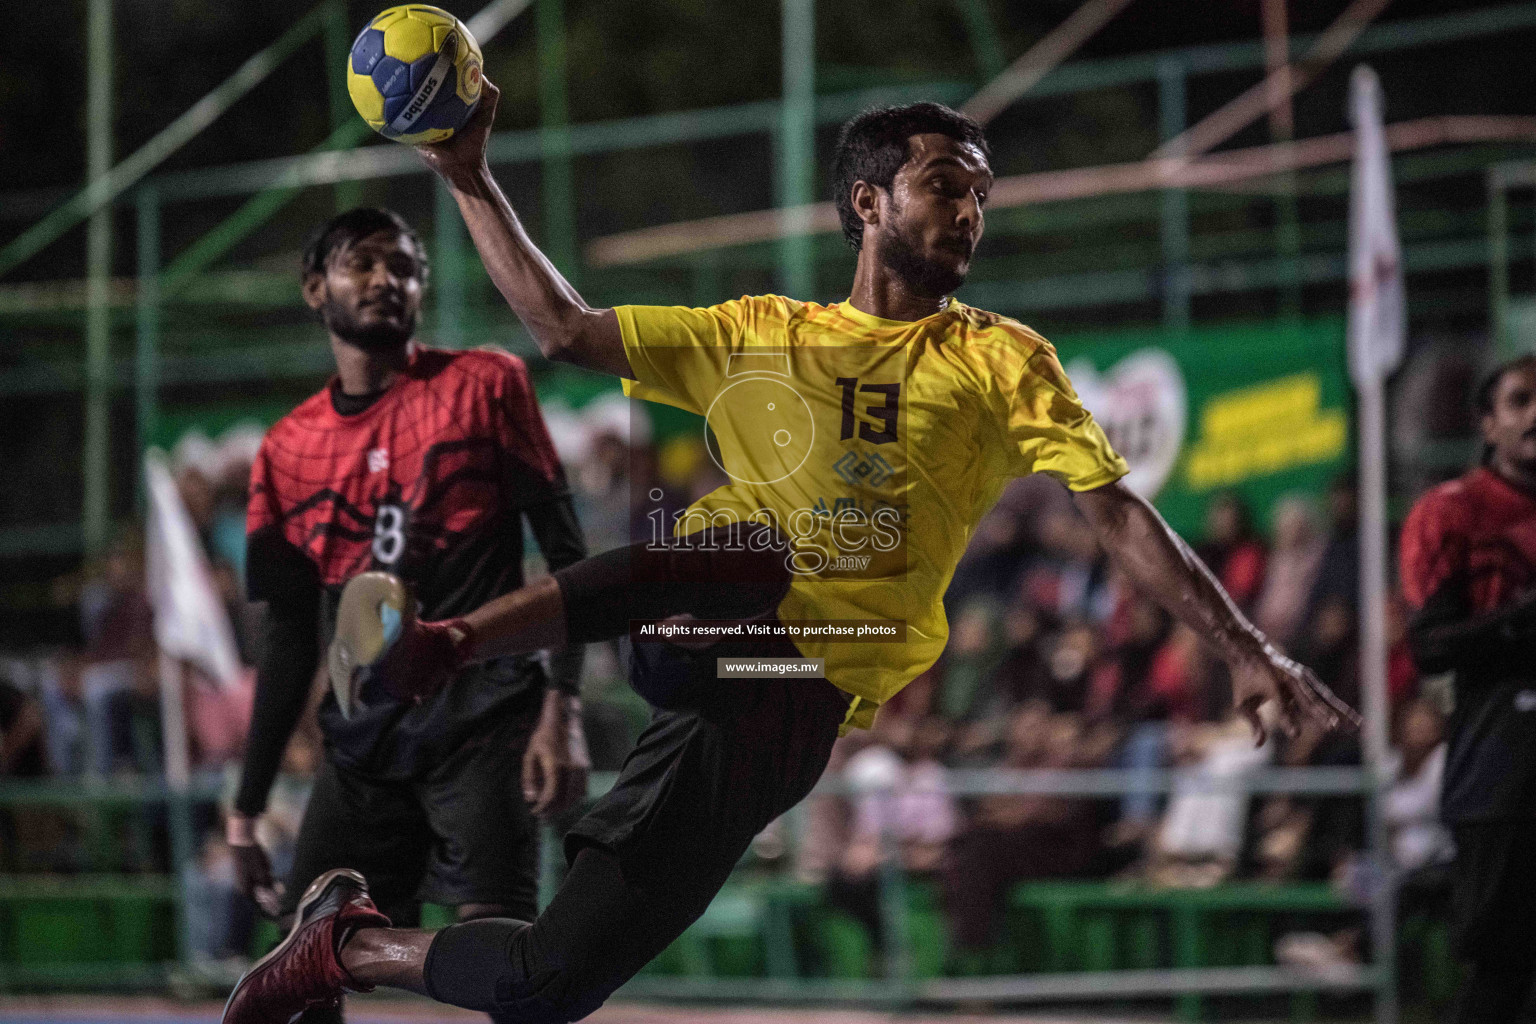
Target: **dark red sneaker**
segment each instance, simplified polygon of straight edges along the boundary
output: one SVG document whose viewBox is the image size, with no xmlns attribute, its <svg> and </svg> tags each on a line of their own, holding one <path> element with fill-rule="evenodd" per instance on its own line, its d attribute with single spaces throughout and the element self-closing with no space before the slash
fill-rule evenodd
<svg viewBox="0 0 1536 1024">
<path fill-rule="evenodd" d="M 362 874 L 349 869 L 337 869 L 322 874 L 308 887 L 298 905 L 294 924 L 284 940 L 243 975 L 228 998 L 221 1020 L 223 1024 L 286 1024 L 311 1007 L 338 1003 L 344 991 L 368 992 L 373 987 L 360 985 L 346 972 L 337 958 L 338 941 L 360 927 L 390 927 L 390 920 L 375 907 Z"/>
</svg>

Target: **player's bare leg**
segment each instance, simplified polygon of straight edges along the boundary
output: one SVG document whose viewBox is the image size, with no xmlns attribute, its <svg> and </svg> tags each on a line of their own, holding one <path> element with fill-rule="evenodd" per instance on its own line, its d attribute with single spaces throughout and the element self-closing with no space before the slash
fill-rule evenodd
<svg viewBox="0 0 1536 1024">
<path fill-rule="evenodd" d="M 341 950 L 339 960 L 350 975 L 363 983 L 391 987 L 426 995 L 423 967 L 436 932 L 419 929 L 368 928 L 357 931 Z M 458 907 L 456 915 L 459 922 L 496 918 L 515 919 L 508 908 L 497 904 L 467 904 Z"/>
<path fill-rule="evenodd" d="M 426 995 L 423 967 L 436 932 L 419 929 L 367 928 L 356 932 L 343 946 L 338 955 L 339 962 L 351 977 L 368 986 L 380 985 Z"/>
</svg>

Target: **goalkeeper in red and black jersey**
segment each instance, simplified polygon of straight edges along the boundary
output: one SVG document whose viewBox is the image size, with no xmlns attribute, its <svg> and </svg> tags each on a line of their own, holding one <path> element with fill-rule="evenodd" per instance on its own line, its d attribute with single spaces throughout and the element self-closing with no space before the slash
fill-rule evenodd
<svg viewBox="0 0 1536 1024">
<path fill-rule="evenodd" d="M 331 641 L 341 587 L 362 571 L 386 569 L 410 585 L 425 618 L 455 617 L 524 585 L 524 521 L 553 572 L 587 555 L 568 489 L 522 361 L 502 351 L 439 351 L 414 341 L 427 267 L 424 250 L 407 223 L 388 210 L 354 209 L 323 225 L 303 256 L 303 295 L 324 320 L 338 371 L 325 387 L 278 422 L 266 435 L 253 468 L 248 512 L 250 597 L 266 603 L 269 626 L 241 783 L 228 826 L 243 890 L 274 916 L 292 912 L 304 885 L 327 869 L 365 865 L 375 894 L 394 920 L 414 921 L 423 900 L 456 907 L 460 918 L 535 915 L 539 816 L 560 811 L 584 795 L 588 762 L 579 720 L 580 646 L 556 653 L 549 672 L 533 654 L 496 658 L 459 671 L 441 692 L 418 702 L 367 688 L 345 707 L 328 695 L 318 710 L 326 751 L 304 818 L 287 887 L 275 884 L 256 827 L 286 745 L 303 711 L 323 648 Z"/>
<path fill-rule="evenodd" d="M 1415 610 L 1409 633 L 1416 661 L 1425 672 L 1454 672 L 1455 709 L 1450 722 L 1441 811 L 1456 840 L 1452 898 L 1457 944 L 1472 968 L 1460 998 L 1458 1022 L 1516 1020 L 1536 978 L 1536 945 L 1529 932 L 1536 909 L 1536 846 L 1530 839 L 1536 820 L 1536 673 L 1531 656 L 1536 640 L 1536 357 L 1526 356 L 1498 369 L 1482 387 L 1479 398 L 1486 457 L 1483 465 L 1426 493 L 1413 508 L 1403 530 L 1401 553 L 1403 591 Z"/>
</svg>

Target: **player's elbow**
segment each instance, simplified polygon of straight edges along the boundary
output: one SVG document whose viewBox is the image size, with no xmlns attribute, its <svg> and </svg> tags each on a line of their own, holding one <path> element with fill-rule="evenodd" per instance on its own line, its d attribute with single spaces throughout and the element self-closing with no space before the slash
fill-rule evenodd
<svg viewBox="0 0 1536 1024">
<path fill-rule="evenodd" d="M 1074 505 L 1088 523 L 1102 546 L 1112 553 L 1125 544 L 1134 533 L 1138 513 L 1145 512 L 1144 502 L 1119 480 L 1109 484 L 1088 490 L 1073 492 Z"/>
<path fill-rule="evenodd" d="M 552 361 L 563 362 L 599 372 L 632 377 L 624 348 L 616 310 L 610 309 L 594 309 L 575 302 L 560 314 L 551 326 L 538 334 L 538 343 L 543 355 Z"/>
<path fill-rule="evenodd" d="M 549 361 L 575 364 L 579 363 L 579 345 L 575 336 L 567 330 L 554 330 L 533 332 L 535 342 L 542 356 Z"/>
</svg>

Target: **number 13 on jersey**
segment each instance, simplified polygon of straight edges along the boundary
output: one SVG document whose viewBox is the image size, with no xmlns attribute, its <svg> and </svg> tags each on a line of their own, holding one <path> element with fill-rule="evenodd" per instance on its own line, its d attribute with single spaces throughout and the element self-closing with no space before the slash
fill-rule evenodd
<svg viewBox="0 0 1536 1024">
<path fill-rule="evenodd" d="M 900 409 L 900 383 L 861 383 L 857 377 L 838 377 L 835 382 L 842 390 L 840 440 L 848 440 L 854 438 L 856 425 L 858 437 L 875 445 L 889 443 L 898 440 L 897 427 Z M 856 416 L 856 395 L 861 393 L 883 396 L 883 402 L 867 405 L 860 411 L 879 420 L 881 427 L 860 419 Z"/>
</svg>

